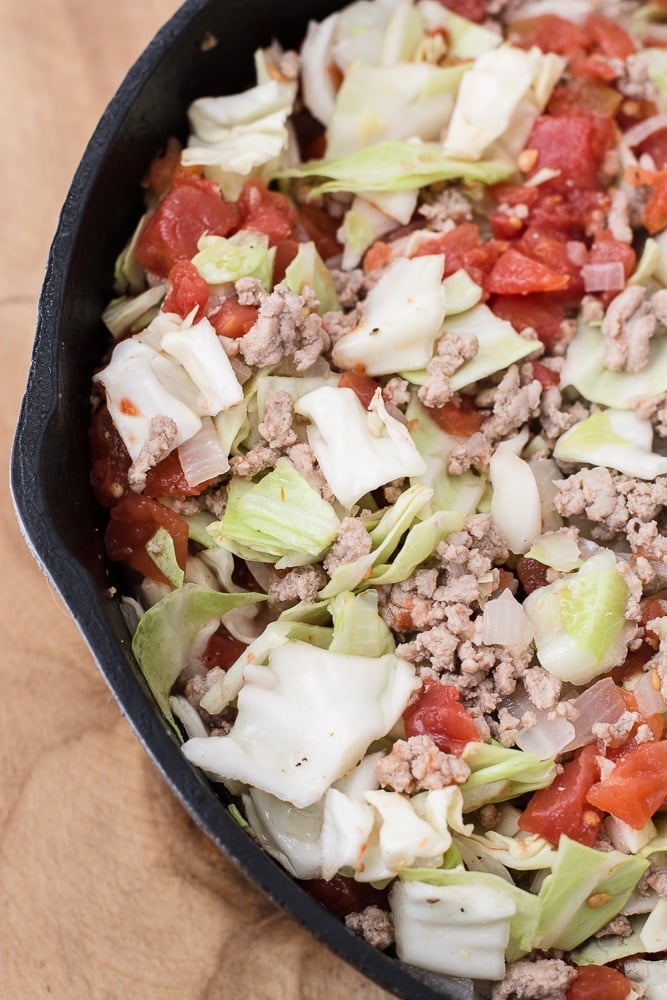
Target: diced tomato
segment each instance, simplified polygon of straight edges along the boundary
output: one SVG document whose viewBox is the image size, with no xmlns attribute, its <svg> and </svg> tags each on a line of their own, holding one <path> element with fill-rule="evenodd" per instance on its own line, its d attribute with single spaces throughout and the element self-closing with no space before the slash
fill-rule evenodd
<svg viewBox="0 0 667 1000">
<path fill-rule="evenodd" d="M 516 569 L 516 573 L 526 593 L 529 594 L 538 589 L 547 585 L 548 581 L 547 572 L 547 566 L 531 557 L 520 556 L 517 562 Z"/>
<path fill-rule="evenodd" d="M 649 622 L 667 616 L 667 600 L 656 597 L 652 597 L 645 601 L 642 606 L 641 624 L 644 628 L 646 642 L 656 650 L 660 642 L 660 636 L 652 630 L 646 627 Z"/>
<path fill-rule="evenodd" d="M 598 80 L 586 78 L 576 78 L 568 84 L 557 86 L 553 92 L 547 107 L 548 113 L 556 116 L 569 115 L 578 113 L 599 115 L 604 117 L 613 118 L 623 102 L 623 97 L 615 88 L 607 86 Z"/>
<path fill-rule="evenodd" d="M 392 259 L 393 252 L 389 244 L 381 240 L 376 240 L 370 247 L 365 254 L 363 260 L 363 272 L 368 273 L 382 267 Z"/>
<path fill-rule="evenodd" d="M 646 663 L 653 655 L 655 651 L 648 643 L 643 642 L 638 649 L 629 652 L 624 662 L 610 671 L 610 675 L 617 684 L 622 684 L 625 679 L 641 670 Z"/>
<path fill-rule="evenodd" d="M 221 625 L 218 630 L 210 636 L 201 659 L 203 665 L 207 670 L 217 667 L 227 671 L 248 646 L 233 636 Z"/>
<path fill-rule="evenodd" d="M 655 176 L 651 187 L 649 199 L 642 213 L 642 222 L 650 234 L 655 234 L 667 226 L 667 170 L 663 170 Z"/>
<path fill-rule="evenodd" d="M 485 4 L 485 0 L 437 0 L 443 6 L 462 17 L 476 23 L 480 23 L 484 20 L 486 13 Z"/>
<path fill-rule="evenodd" d="M 544 389 L 552 386 L 556 386 L 560 384 L 560 378 L 559 373 L 538 361 L 532 361 L 533 378 L 539 382 Z"/>
<path fill-rule="evenodd" d="M 585 22 L 585 30 L 593 44 L 594 48 L 607 57 L 625 59 L 635 51 L 636 47 L 629 35 L 617 24 L 603 17 L 590 13 Z"/>
<path fill-rule="evenodd" d="M 565 316 L 564 307 L 549 294 L 534 294 L 523 296 L 495 296 L 490 301 L 490 307 L 496 315 L 510 322 L 517 332 L 531 326 L 537 333 L 540 340 L 550 349 L 560 338 L 560 332 Z"/>
<path fill-rule="evenodd" d="M 231 339 L 236 339 L 245 335 L 257 321 L 258 313 L 257 307 L 250 305 L 243 305 L 239 303 L 238 297 L 234 295 L 225 299 L 219 309 L 209 318 L 218 335 L 227 337 Z"/>
<path fill-rule="evenodd" d="M 592 807 L 587 798 L 588 791 L 600 777 L 600 770 L 596 758 L 598 752 L 596 746 L 590 745 L 582 749 L 569 763 L 565 764 L 562 773 L 555 778 L 550 786 L 534 792 L 526 808 L 518 820 L 519 827 L 527 832 L 537 834 L 557 845 L 561 834 L 589 847 L 595 842 L 603 817 L 602 812 Z"/>
<path fill-rule="evenodd" d="M 174 264 L 179 260 L 190 259 L 196 254 L 198 241 L 204 233 L 225 236 L 238 226 L 239 214 L 236 206 L 226 202 L 215 184 L 197 177 L 191 177 L 174 184 L 161 202 L 143 229 L 137 242 L 136 255 L 141 264 L 150 272 L 166 278 Z"/>
<path fill-rule="evenodd" d="M 630 245 L 614 238 L 609 230 L 600 229 L 596 231 L 593 245 L 589 252 L 588 263 L 595 264 L 613 262 L 622 262 L 626 281 L 630 276 L 636 267 L 636 253 Z"/>
<path fill-rule="evenodd" d="M 351 369 L 344 372 L 339 379 L 338 386 L 342 388 L 349 388 L 353 390 L 364 407 L 368 409 L 375 393 L 379 386 L 377 382 L 369 376 Z"/>
<path fill-rule="evenodd" d="M 197 316 L 201 315 L 208 301 L 209 295 L 209 289 L 208 285 L 192 262 L 188 260 L 182 260 L 173 265 L 169 273 L 168 279 L 170 287 L 162 307 L 164 312 L 176 313 L 183 318 L 187 317 L 193 309 L 197 309 Z"/>
<path fill-rule="evenodd" d="M 647 152 L 652 158 L 658 171 L 663 170 L 667 165 L 667 127 L 654 132 L 635 148 L 635 153 L 639 156 Z"/>
<path fill-rule="evenodd" d="M 92 488 L 98 502 L 105 507 L 113 507 L 128 490 L 128 473 L 132 460 L 104 402 L 98 407 L 93 418 L 90 430 L 90 441 L 92 460 Z"/>
<path fill-rule="evenodd" d="M 500 239 L 509 240 L 520 234 L 525 227 L 525 222 L 518 216 L 504 212 L 497 212 L 490 216 L 490 222 L 494 237 Z"/>
<path fill-rule="evenodd" d="M 466 396 L 461 396 L 458 402 L 451 400 L 438 408 L 425 408 L 428 414 L 446 433 L 465 438 L 480 430 L 482 423 L 482 415 L 475 405 L 473 400 Z"/>
<path fill-rule="evenodd" d="M 510 248 L 498 259 L 485 283 L 487 291 L 502 295 L 519 295 L 537 292 L 562 290 L 569 285 L 569 276 L 560 274 L 541 262 L 526 256 L 514 248 Z"/>
<path fill-rule="evenodd" d="M 370 883 L 359 882 L 352 878 L 337 874 L 328 880 L 321 879 L 305 880 L 301 882 L 305 889 L 328 910 L 340 918 L 344 918 L 347 914 L 361 911 L 372 904 L 386 909 L 386 903 L 388 888 L 383 890 L 374 888 Z"/>
<path fill-rule="evenodd" d="M 595 188 L 598 184 L 603 157 L 613 141 L 613 122 L 599 115 L 570 114 L 557 116 L 541 116 L 536 119 L 526 147 L 537 150 L 538 155 L 533 174 L 545 168 L 559 170 L 559 175 L 546 182 L 543 189 L 564 192 L 580 188 Z"/>
<path fill-rule="evenodd" d="M 606 58 L 599 53 L 593 53 L 592 55 L 581 57 L 576 57 L 570 62 L 569 69 L 570 75 L 574 78 L 594 80 L 604 83 L 611 83 L 616 77 L 616 71 Z"/>
<path fill-rule="evenodd" d="M 628 979 L 617 970 L 608 966 L 586 965 L 578 968 L 576 977 L 567 989 L 566 1000 L 625 1000 L 630 995 L 632 987 Z"/>
<path fill-rule="evenodd" d="M 307 239 L 313 241 L 318 252 L 324 261 L 336 256 L 341 253 L 342 249 L 337 237 L 339 222 L 328 212 L 324 209 L 315 205 L 301 205 L 298 214 L 299 221 L 307 235 Z"/>
<path fill-rule="evenodd" d="M 126 563 L 145 576 L 162 583 L 169 583 L 149 555 L 145 547 L 159 527 L 164 527 L 173 538 L 176 560 L 183 570 L 187 560 L 188 526 L 183 518 L 156 500 L 137 494 L 129 493 L 111 509 L 111 517 L 105 532 L 105 542 L 108 554 L 113 561 Z"/>
<path fill-rule="evenodd" d="M 426 681 L 422 690 L 416 700 L 402 713 L 407 737 L 422 735 L 430 736 L 441 751 L 460 755 L 468 742 L 480 740 L 473 720 L 459 700 L 459 694 L 453 686 L 442 684 L 436 681 Z"/>
<path fill-rule="evenodd" d="M 561 277 L 566 276 L 568 281 L 563 290 L 558 292 L 557 301 L 567 304 L 578 303 L 585 290 L 581 273 L 582 260 L 572 253 L 571 242 L 556 234 L 552 234 L 532 224 L 515 244 L 515 249 L 541 263 Z M 582 258 L 585 258 L 585 247 L 581 246 Z"/>
<path fill-rule="evenodd" d="M 634 829 L 641 829 L 662 804 L 667 794 L 667 741 L 642 743 L 620 756 L 611 775 L 591 786 L 586 799 L 591 805 L 610 813 L 628 824 Z"/>
<path fill-rule="evenodd" d="M 467 253 L 479 246 L 479 227 L 472 223 L 463 223 L 446 232 L 434 234 L 432 238 L 423 241 L 412 255 L 416 257 L 426 255 L 445 254 L 445 267 L 444 274 L 447 276 L 464 267 Z"/>
<path fill-rule="evenodd" d="M 526 49 L 536 46 L 544 52 L 556 53 L 570 58 L 588 50 L 590 43 L 586 32 L 579 26 L 570 21 L 553 14 L 545 14 L 534 17 L 516 20 L 509 25 L 507 39 L 513 45 Z"/>
<path fill-rule="evenodd" d="M 200 494 L 206 489 L 208 482 L 204 482 L 194 487 L 190 486 L 183 472 L 177 449 L 175 449 L 155 466 L 148 471 L 146 479 L 146 484 L 142 492 L 144 496 L 153 498 L 170 497 L 182 500 L 189 496 L 196 496 Z"/>
<path fill-rule="evenodd" d="M 298 220 L 297 210 L 289 199 L 283 193 L 269 191 L 264 181 L 256 177 L 251 177 L 244 185 L 237 203 L 241 216 L 241 228 L 263 232 L 268 238 L 271 246 L 291 236 Z"/>
<path fill-rule="evenodd" d="M 163 197 L 169 189 L 175 172 L 180 166 L 182 146 L 178 139 L 170 137 L 163 155 L 154 158 L 151 164 L 147 175 L 143 183 L 146 188 L 159 198 Z"/>
<path fill-rule="evenodd" d="M 479 285 L 484 288 L 484 298 L 488 297 L 488 292 L 486 288 L 486 282 L 496 263 L 507 250 L 509 245 L 507 241 L 496 239 L 490 239 L 465 252 L 463 260 L 463 267 L 471 278 Z M 445 273 L 448 273 L 446 264 Z"/>
<path fill-rule="evenodd" d="M 275 252 L 273 268 L 273 281 L 274 285 L 279 283 L 283 280 L 286 271 L 288 267 L 297 255 L 299 248 L 299 241 L 289 238 L 278 241 L 275 245 Z"/>
</svg>

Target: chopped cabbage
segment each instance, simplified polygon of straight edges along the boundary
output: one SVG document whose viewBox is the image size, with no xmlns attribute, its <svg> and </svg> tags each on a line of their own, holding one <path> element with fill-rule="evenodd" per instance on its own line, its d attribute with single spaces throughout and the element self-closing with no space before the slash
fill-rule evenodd
<svg viewBox="0 0 667 1000">
<path fill-rule="evenodd" d="M 162 350 L 179 362 L 197 387 L 201 394 L 202 415 L 214 415 L 235 405 L 243 400 L 243 391 L 221 342 L 210 322 L 204 317 L 194 325 L 165 333 L 162 339 Z"/>
<path fill-rule="evenodd" d="M 268 291 L 272 288 L 272 275 L 275 247 L 269 247 L 268 237 L 263 233 L 252 230 L 241 230 L 228 237 L 213 235 L 203 235 L 198 242 L 198 253 L 193 257 L 192 262 L 206 282 L 212 285 L 233 282 L 243 277 L 256 277 Z"/>
<path fill-rule="evenodd" d="M 626 624 L 625 614 L 629 591 L 626 583 L 618 570 L 613 552 L 607 549 L 596 553 L 584 562 L 579 570 L 535 591 L 526 598 L 523 607 L 533 626 L 538 660 L 544 668 L 562 680 L 581 687 L 624 661 L 633 626 Z"/>
<path fill-rule="evenodd" d="M 139 294 L 131 297 L 125 296 L 112 300 L 102 314 L 102 320 L 113 337 L 117 339 L 137 324 L 146 325 L 145 319 L 154 308 L 158 306 L 164 297 L 168 287 L 166 283 L 161 282 L 146 289 Z"/>
<path fill-rule="evenodd" d="M 330 488 L 342 505 L 348 509 L 368 492 L 394 479 L 406 476 L 421 475 L 425 470 L 425 463 L 417 451 L 406 427 L 386 411 L 380 390 L 376 393 L 369 409 L 365 409 L 354 392 L 347 388 L 322 387 L 302 397 L 295 406 L 295 412 L 309 418 L 308 439 Z"/>
<path fill-rule="evenodd" d="M 342 336 L 333 347 L 333 361 L 342 369 L 361 368 L 371 376 L 388 374 L 405 369 L 423 367 L 432 357 L 436 339 L 440 333 L 446 310 L 445 292 L 442 280 L 444 255 L 426 255 L 411 259 L 399 257 L 391 263 L 365 300 L 362 320 L 357 327 Z"/>
<path fill-rule="evenodd" d="M 561 461 L 583 463 L 610 468 L 641 479 L 650 480 L 667 473 L 667 457 L 652 452 L 653 429 L 650 420 L 641 420 L 631 411 L 608 409 L 595 412 L 566 431 L 557 441 L 554 448 L 554 457 Z"/>
<path fill-rule="evenodd" d="M 491 516 L 501 535 L 511 551 L 517 554 L 525 553 L 542 529 L 542 521 L 540 497 L 538 487 L 530 465 L 512 451 L 511 443 L 503 442 L 494 451 L 489 466 L 489 471 L 493 492 L 491 503 Z"/>
<path fill-rule="evenodd" d="M 466 60 L 474 59 L 483 53 L 498 47 L 502 42 L 499 34 L 456 14 L 436 0 L 418 0 L 416 7 L 424 19 L 426 29 L 431 33 L 443 28 L 447 33 L 449 57 L 453 59 Z"/>
<path fill-rule="evenodd" d="M 238 714 L 229 736 L 187 740 L 183 749 L 187 758 L 216 780 L 232 778 L 262 789 L 303 809 L 322 797 L 331 784 L 361 759 L 371 742 L 385 735 L 397 722 L 418 682 L 411 666 L 393 654 L 372 658 L 333 653 L 302 642 L 291 641 L 270 650 L 267 666 L 245 667 L 245 683 L 238 695 Z"/>
<path fill-rule="evenodd" d="M 300 244 L 296 255 L 287 268 L 282 282 L 298 294 L 303 292 L 304 287 L 308 286 L 313 290 L 319 303 L 318 312 L 322 314 L 328 311 L 340 309 L 335 287 L 331 274 L 314 245 L 313 241 Z"/>
</svg>

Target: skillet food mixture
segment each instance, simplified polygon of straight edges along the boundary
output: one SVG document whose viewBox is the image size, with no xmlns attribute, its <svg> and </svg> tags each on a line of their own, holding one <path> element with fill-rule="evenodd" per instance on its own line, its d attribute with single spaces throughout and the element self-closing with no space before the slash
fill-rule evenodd
<svg viewBox="0 0 667 1000">
<path fill-rule="evenodd" d="M 199 99 L 190 107 L 187 145 L 171 139 L 145 178 L 146 212 L 116 265 L 116 295 L 103 316 L 114 343 L 96 376 L 92 439 L 94 493 L 110 513 L 105 540 L 110 558 L 128 567 L 123 603 L 137 660 L 187 759 L 231 792 L 235 820 L 353 931 L 412 965 L 450 976 L 473 976 L 493 999 L 667 997 L 667 737 L 667 537 L 667 3 L 359 0 L 309 28 L 299 53 L 274 45 L 255 54 L 256 85 L 237 95 Z"/>
</svg>

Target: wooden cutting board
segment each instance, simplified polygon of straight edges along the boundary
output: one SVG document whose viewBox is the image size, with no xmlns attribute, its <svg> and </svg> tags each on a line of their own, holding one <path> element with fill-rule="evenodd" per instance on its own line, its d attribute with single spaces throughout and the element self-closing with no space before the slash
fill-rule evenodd
<svg viewBox="0 0 667 1000">
<path fill-rule="evenodd" d="M 198 998 L 231 996 L 256 1000 L 380 1000 L 387 995 L 317 943 L 251 886 L 199 831 L 168 790 L 119 713 L 73 623 L 32 560 L 15 521 L 5 473 L 0 508 L 0 681 L 0 996 L 5 1000 L 37 1000 L 41 998 Z M 32 346 L 37 300 L 49 244 L 70 179 L 97 120 L 131 63 L 176 6 L 174 0 L 1 0 L 0 5 L 0 130 L 3 166 L 0 188 L 0 377 L 1 449 L 5 469 Z"/>
</svg>

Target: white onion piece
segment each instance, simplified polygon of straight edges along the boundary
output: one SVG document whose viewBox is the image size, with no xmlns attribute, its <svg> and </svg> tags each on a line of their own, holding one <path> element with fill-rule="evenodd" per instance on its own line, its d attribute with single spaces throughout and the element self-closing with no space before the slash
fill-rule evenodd
<svg viewBox="0 0 667 1000">
<path fill-rule="evenodd" d="M 490 461 L 489 469 L 493 490 L 491 505 L 491 516 L 502 537 L 512 552 L 516 554 L 523 554 L 529 549 L 534 539 L 542 530 L 542 518 L 540 496 L 535 478 L 529 464 L 515 454 L 507 443 L 500 443 Z"/>
<path fill-rule="evenodd" d="M 648 716 L 654 714 L 663 714 L 667 709 L 667 705 L 661 693 L 658 679 L 658 688 L 654 687 L 654 678 L 657 677 L 657 672 L 651 670 L 644 673 L 634 687 L 633 692 L 636 698 L 638 711 L 644 716 Z"/>
<path fill-rule="evenodd" d="M 562 518 L 555 509 L 554 500 L 559 491 L 555 484 L 555 480 L 562 479 L 562 475 L 553 459 L 547 458 L 532 458 L 529 463 L 535 479 L 539 493 L 542 518 L 544 532 L 558 530 L 563 524 Z"/>
<path fill-rule="evenodd" d="M 628 146 L 633 147 L 638 145 L 655 132 L 667 128 L 667 113 L 661 113 L 643 120 L 639 122 L 624 133 L 623 137 Z"/>
<path fill-rule="evenodd" d="M 483 617 L 483 642 L 487 645 L 497 645 L 506 647 L 517 652 L 524 650 L 529 644 L 533 637 L 533 628 L 521 605 L 507 588 L 499 598 L 488 601 L 484 606 Z"/>
<path fill-rule="evenodd" d="M 225 473 L 229 468 L 228 458 L 221 447 L 218 435 L 211 417 L 203 417 L 202 422 L 202 428 L 193 436 L 181 444 L 178 450 L 178 455 L 184 474 L 189 486 L 194 487 L 208 480 L 213 479 Z"/>
<path fill-rule="evenodd" d="M 530 753 L 542 760 L 552 757 L 561 752 L 573 739 L 575 732 L 574 726 L 565 718 L 558 716 L 551 720 L 544 718 L 539 719 L 535 725 L 520 732 L 516 740 L 517 746 L 525 752 Z"/>
<path fill-rule="evenodd" d="M 622 290 L 625 286 L 625 271 L 621 261 L 588 264 L 582 267 L 581 272 L 586 293 Z"/>
<path fill-rule="evenodd" d="M 570 751 L 593 742 L 594 738 L 592 731 L 593 726 L 597 723 L 614 723 L 622 716 L 626 709 L 625 703 L 618 687 L 611 678 L 608 677 L 598 681 L 573 700 L 573 707 L 580 713 L 574 724 L 575 732 L 572 740 L 566 747 Z"/>
</svg>

